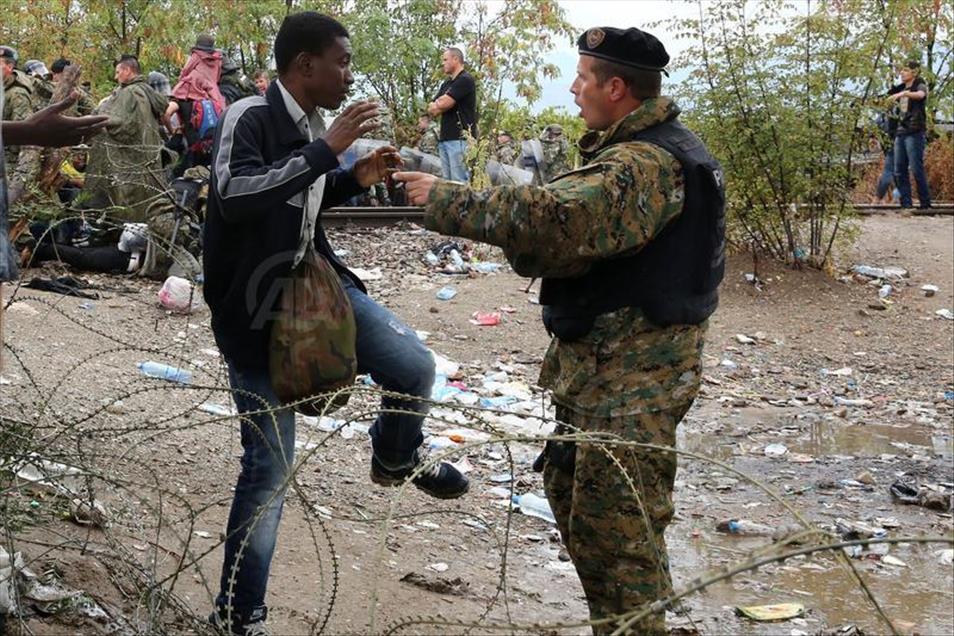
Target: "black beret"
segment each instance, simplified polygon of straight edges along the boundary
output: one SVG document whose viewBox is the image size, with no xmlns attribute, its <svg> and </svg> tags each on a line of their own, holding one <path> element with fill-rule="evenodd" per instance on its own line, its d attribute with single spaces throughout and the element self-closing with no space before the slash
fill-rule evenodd
<svg viewBox="0 0 954 636">
<path fill-rule="evenodd" d="M 50 68 L 51 72 L 56 73 L 60 73 L 64 71 L 66 67 L 72 63 L 70 61 L 64 58 L 60 58 L 53 62 Z"/>
<path fill-rule="evenodd" d="M 670 59 L 663 45 L 655 36 L 635 28 L 622 29 L 613 27 L 594 27 L 581 34 L 577 42 L 579 54 L 600 58 L 611 62 L 644 70 L 662 72 L 668 76 L 665 67 Z"/>
</svg>

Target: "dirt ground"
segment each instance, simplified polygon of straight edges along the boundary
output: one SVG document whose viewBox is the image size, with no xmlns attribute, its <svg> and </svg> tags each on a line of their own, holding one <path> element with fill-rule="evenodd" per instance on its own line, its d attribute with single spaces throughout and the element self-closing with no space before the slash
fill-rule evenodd
<svg viewBox="0 0 954 636">
<path fill-rule="evenodd" d="M 760 262 L 757 286 L 745 280 L 754 267 L 748 255 L 732 257 L 706 343 L 704 388 L 680 429 L 681 464 L 675 492 L 677 515 L 666 536 L 677 591 L 737 564 L 774 539 L 720 534 L 717 523 L 736 518 L 784 529 L 796 520 L 777 498 L 820 527 L 843 537 L 883 528 L 890 537 L 952 536 L 952 514 L 894 501 L 888 489 L 901 476 L 942 494 L 954 489 L 954 324 L 934 312 L 954 308 L 954 218 L 875 216 L 862 221 L 857 246 L 840 256 L 838 277 Z M 191 316 L 170 314 L 156 305 L 157 284 L 114 277 L 90 276 L 101 298 L 88 300 L 4 286 L 4 300 L 17 296 L 4 317 L 5 352 L 0 404 L 8 445 L 83 469 L 82 481 L 109 507 L 107 530 L 69 522 L 69 504 L 46 488 L 15 481 L 3 513 L 14 542 L 40 580 L 83 593 L 59 605 L 24 599 L 26 624 L 35 634 L 83 633 L 202 632 L 221 564 L 221 541 L 241 449 L 235 420 L 196 409 L 201 404 L 231 405 L 204 307 Z M 503 436 L 540 433 L 539 421 L 501 412 L 489 418 L 499 433 L 490 443 L 463 448 L 446 441 L 464 412 L 453 403 L 436 408 L 425 427 L 469 473 L 472 492 L 456 502 L 434 501 L 414 490 L 377 489 L 368 478 L 370 451 L 365 432 L 373 401 L 360 395 L 334 417 L 356 422 L 333 436 L 310 420 L 299 423 L 297 483 L 287 500 L 269 585 L 270 624 L 275 634 L 332 633 L 461 633 L 471 624 L 497 625 L 476 633 L 518 632 L 583 634 L 587 612 L 581 589 L 551 523 L 511 511 L 506 488 L 517 494 L 542 491 L 540 476 L 530 470 L 538 445 L 503 440 Z M 437 274 L 420 257 L 442 239 L 421 229 L 334 229 L 331 239 L 349 264 L 381 275 L 368 283 L 371 293 L 426 338 L 429 348 L 459 365 L 461 382 L 491 398 L 483 376 L 503 371 L 509 381 L 530 385 L 531 405 L 542 397 L 533 385 L 548 341 L 529 282 L 508 271 L 472 277 Z M 827 553 L 770 564 L 692 593 L 668 620 L 679 633 L 814 634 L 888 631 L 843 564 Z M 868 550 L 850 560 L 901 633 L 937 634 L 954 632 L 954 580 L 946 543 L 891 543 L 888 554 Z M 737 618 L 734 607 L 792 602 L 805 606 L 804 616 L 776 624 Z M 903 267 L 910 273 L 880 302 L 879 284 L 846 274 L 854 264 Z M 196 377 L 188 387 L 142 377 L 134 365 L 149 359 L 189 368 Z M 502 325 L 482 327 L 469 323 L 472 313 L 504 308 Z M 449 302 L 434 297 L 443 285 L 458 290 Z M 499 251 L 477 248 L 484 260 L 500 260 Z M 940 288 L 932 298 L 919 289 L 926 283 Z M 59 271 L 26 271 L 22 280 Z M 461 625 L 433 625 L 438 615 Z M 464 428 L 453 439 L 477 440 Z M 31 442 L 16 434 L 32 429 Z"/>
</svg>

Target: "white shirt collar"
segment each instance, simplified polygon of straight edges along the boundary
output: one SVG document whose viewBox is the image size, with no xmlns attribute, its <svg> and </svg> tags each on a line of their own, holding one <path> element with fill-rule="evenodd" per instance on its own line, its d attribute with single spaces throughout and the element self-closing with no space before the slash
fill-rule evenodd
<svg viewBox="0 0 954 636">
<path fill-rule="evenodd" d="M 299 129 L 305 136 L 310 138 L 306 130 L 305 124 L 308 120 L 308 116 L 292 95 L 289 93 L 280 80 L 275 79 L 280 91 L 287 111 Z"/>
</svg>

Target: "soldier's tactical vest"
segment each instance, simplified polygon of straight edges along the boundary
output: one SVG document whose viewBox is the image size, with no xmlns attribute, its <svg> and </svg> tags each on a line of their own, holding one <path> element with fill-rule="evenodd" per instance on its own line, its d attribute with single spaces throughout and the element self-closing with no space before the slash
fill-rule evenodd
<svg viewBox="0 0 954 636">
<path fill-rule="evenodd" d="M 639 307 L 653 324 L 660 326 L 700 324 L 714 312 L 718 304 L 718 287 L 724 275 L 725 215 L 724 184 L 720 165 L 709 153 L 697 136 L 675 120 L 638 131 L 630 140 L 650 143 L 668 151 L 679 161 L 683 169 L 685 198 L 682 212 L 638 252 L 630 256 L 600 260 L 587 274 L 574 278 L 545 278 L 541 284 L 540 302 L 543 307 L 543 319 L 548 332 L 566 341 L 578 340 L 589 332 L 597 316 L 625 307 Z"/>
</svg>

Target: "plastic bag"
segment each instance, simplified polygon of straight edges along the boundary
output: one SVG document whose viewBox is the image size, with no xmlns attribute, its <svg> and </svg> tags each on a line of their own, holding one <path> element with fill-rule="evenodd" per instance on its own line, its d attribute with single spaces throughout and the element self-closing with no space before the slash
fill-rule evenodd
<svg viewBox="0 0 954 636">
<path fill-rule="evenodd" d="M 162 307 L 175 312 L 188 314 L 196 310 L 201 305 L 200 294 L 189 280 L 175 276 L 168 276 L 158 294 L 159 303 Z"/>
</svg>

